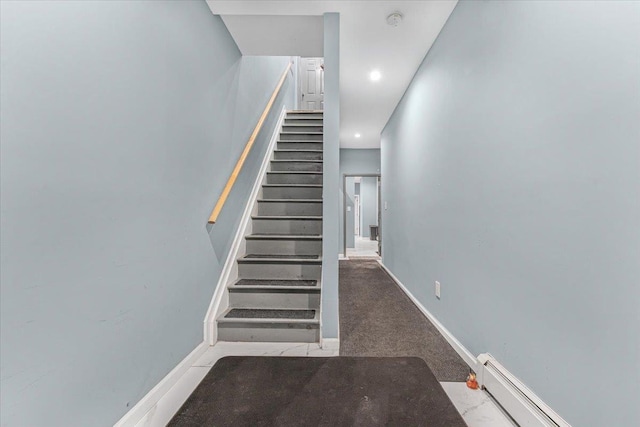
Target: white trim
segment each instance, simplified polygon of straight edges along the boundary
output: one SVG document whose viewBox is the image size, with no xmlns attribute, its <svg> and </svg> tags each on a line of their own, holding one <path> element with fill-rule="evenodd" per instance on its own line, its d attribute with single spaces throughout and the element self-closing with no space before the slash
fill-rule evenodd
<svg viewBox="0 0 640 427">
<path fill-rule="evenodd" d="M 460 356 L 469 366 L 476 374 L 482 366 L 479 363 L 477 359 L 465 346 L 439 322 L 419 301 L 382 262 L 381 260 L 377 260 L 380 265 L 406 294 L 416 306 L 438 330 L 447 341 Z"/>
<path fill-rule="evenodd" d="M 209 346 L 204 340 L 175 367 L 154 387 L 131 409 L 113 426 L 116 427 L 133 427 L 150 411 L 155 407 L 160 400 L 183 376 L 187 371 L 207 350 Z"/>
<path fill-rule="evenodd" d="M 488 352 L 478 356 L 478 360 L 482 368 L 478 376 L 478 381 L 500 404 L 519 425 L 525 427 L 535 427 L 539 426 L 550 427 L 571 427 L 569 423 L 554 411 L 532 391 L 493 357 Z"/>
<path fill-rule="evenodd" d="M 481 354 L 477 358 L 430 313 L 385 265 L 379 260 L 380 266 L 384 269 L 416 306 L 438 330 L 452 347 L 477 375 L 479 384 L 487 389 L 496 400 L 518 424 L 524 427 L 572 427 L 488 353 Z M 551 419 L 555 424 L 549 422 L 545 415 Z M 491 366 L 485 366 L 489 361 Z"/>
<path fill-rule="evenodd" d="M 266 152 L 259 172 L 256 178 L 251 194 L 247 201 L 244 212 L 218 282 L 206 315 L 204 321 L 204 340 L 213 346 L 217 341 L 217 333 L 216 320 L 218 316 L 228 308 L 228 293 L 227 288 L 229 284 L 237 279 L 237 266 L 236 261 L 241 250 L 244 249 L 244 237 L 250 233 L 251 220 L 251 215 L 253 210 L 277 142 L 279 133 L 286 115 L 286 106 L 283 106 L 277 122 L 274 128 L 270 142 Z"/>
<path fill-rule="evenodd" d="M 339 338 L 321 338 L 321 340 L 320 347 L 324 350 L 328 350 L 335 351 L 339 352 L 340 346 L 340 342 Z"/>
</svg>

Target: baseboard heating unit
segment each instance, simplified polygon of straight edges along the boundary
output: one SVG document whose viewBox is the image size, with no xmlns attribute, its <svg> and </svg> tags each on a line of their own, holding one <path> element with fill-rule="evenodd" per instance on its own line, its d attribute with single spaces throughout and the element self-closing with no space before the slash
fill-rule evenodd
<svg viewBox="0 0 640 427">
<path fill-rule="evenodd" d="M 564 420 L 494 358 L 488 352 L 477 356 L 481 366 L 480 372 L 477 373 L 479 382 L 497 401 L 521 427 L 572 427 Z"/>
</svg>

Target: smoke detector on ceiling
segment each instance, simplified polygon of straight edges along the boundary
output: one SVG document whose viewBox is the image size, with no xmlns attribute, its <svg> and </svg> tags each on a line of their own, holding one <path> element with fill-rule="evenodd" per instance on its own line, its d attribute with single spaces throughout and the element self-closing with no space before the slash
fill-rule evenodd
<svg viewBox="0 0 640 427">
<path fill-rule="evenodd" d="M 403 18 L 403 15 L 399 12 L 394 12 L 388 16 L 386 20 L 388 25 L 395 27 L 397 27 L 401 22 Z"/>
</svg>

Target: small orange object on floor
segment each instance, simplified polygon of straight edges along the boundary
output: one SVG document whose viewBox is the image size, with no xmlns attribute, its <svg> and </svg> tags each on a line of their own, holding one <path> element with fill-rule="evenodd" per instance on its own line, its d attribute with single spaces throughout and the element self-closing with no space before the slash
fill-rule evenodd
<svg viewBox="0 0 640 427">
<path fill-rule="evenodd" d="M 471 371 L 467 378 L 466 383 L 467 386 L 472 389 L 478 389 L 478 384 L 476 378 L 476 374 L 472 372 Z"/>
</svg>

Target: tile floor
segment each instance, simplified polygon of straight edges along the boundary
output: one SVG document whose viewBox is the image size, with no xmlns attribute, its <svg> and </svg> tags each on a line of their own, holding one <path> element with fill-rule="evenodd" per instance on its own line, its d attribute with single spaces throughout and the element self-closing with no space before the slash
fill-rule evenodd
<svg viewBox="0 0 640 427">
<path fill-rule="evenodd" d="M 465 383 L 459 382 L 441 382 L 441 385 L 469 427 L 518 427 L 503 411 L 484 390 L 473 390 L 468 388 Z"/>
<path fill-rule="evenodd" d="M 337 350 L 322 349 L 318 344 L 298 343 L 250 343 L 220 342 L 210 348 L 189 368 L 185 374 L 136 425 L 136 427 L 164 427 L 178 410 L 184 402 L 217 361 L 226 356 L 282 356 L 315 357 L 333 357 L 339 355 Z M 440 384 L 470 427 L 515 427 L 511 421 L 484 391 L 468 389 L 464 383 L 444 382 Z"/>
<path fill-rule="evenodd" d="M 165 427 L 193 391 L 206 375 L 214 364 L 220 359 L 227 356 L 283 356 L 306 357 L 330 357 L 337 356 L 338 351 L 325 349 L 314 343 L 251 343 L 229 342 L 219 342 L 214 346 L 210 347 L 187 371 L 181 378 L 136 425 L 136 427 Z"/>
<path fill-rule="evenodd" d="M 368 238 L 364 238 L 359 236 L 355 236 L 355 248 L 347 248 L 347 257 L 351 256 L 356 257 L 378 257 L 377 251 L 378 249 L 378 241 L 373 241 Z"/>
</svg>

